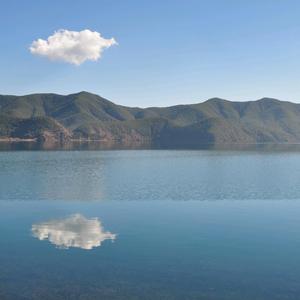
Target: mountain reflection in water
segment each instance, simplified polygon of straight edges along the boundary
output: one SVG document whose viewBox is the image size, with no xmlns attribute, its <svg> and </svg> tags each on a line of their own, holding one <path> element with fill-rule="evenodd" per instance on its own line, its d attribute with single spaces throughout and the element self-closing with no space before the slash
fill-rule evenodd
<svg viewBox="0 0 300 300">
<path fill-rule="evenodd" d="M 33 224 L 31 229 L 33 236 L 41 240 L 47 240 L 51 243 L 62 249 L 69 249 L 70 247 L 79 248 L 87 250 L 91 250 L 93 248 L 101 246 L 102 242 L 106 240 L 110 240 L 114 241 L 116 238 L 116 234 L 104 230 L 100 220 L 98 218 L 94 218 L 88 219 L 80 214 L 75 214 L 70 216 L 63 219 L 50 220 L 50 221 L 37 224 Z"/>
</svg>

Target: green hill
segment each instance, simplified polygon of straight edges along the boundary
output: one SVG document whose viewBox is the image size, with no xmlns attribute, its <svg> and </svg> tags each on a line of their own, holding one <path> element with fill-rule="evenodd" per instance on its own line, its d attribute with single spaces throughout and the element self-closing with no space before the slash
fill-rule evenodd
<svg viewBox="0 0 300 300">
<path fill-rule="evenodd" d="M 300 143 L 300 104 L 265 98 L 256 101 L 240 102 L 233 102 L 216 98 L 198 104 L 182 105 L 167 107 L 134 108 L 117 105 L 99 96 L 85 92 L 65 96 L 54 94 L 35 94 L 23 96 L 10 96 L 0 95 L 0 139 L 29 139 L 42 141 L 97 140 L 109 142 L 116 141 L 120 143 L 141 143 L 148 142 L 167 147 L 197 146 L 202 144 L 267 143 Z"/>
</svg>

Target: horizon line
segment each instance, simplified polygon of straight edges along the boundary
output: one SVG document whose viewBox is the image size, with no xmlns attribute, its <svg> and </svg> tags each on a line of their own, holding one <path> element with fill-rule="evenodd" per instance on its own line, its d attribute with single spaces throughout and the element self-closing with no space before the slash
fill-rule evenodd
<svg viewBox="0 0 300 300">
<path fill-rule="evenodd" d="M 220 101 L 224 101 L 232 103 L 242 103 L 257 102 L 267 100 L 271 100 L 295 104 L 300 104 L 299 102 L 292 101 L 288 100 L 283 100 L 272 97 L 267 97 L 265 96 L 261 98 L 254 100 L 239 100 L 241 101 L 233 100 L 229 100 L 224 98 L 218 97 L 213 97 L 199 102 L 191 103 L 184 103 L 175 104 L 167 106 L 148 106 L 144 107 L 136 106 L 130 106 L 116 103 L 115 100 L 111 100 L 96 93 L 90 92 L 83 90 L 82 91 L 64 94 L 52 92 L 42 92 L 23 94 L 19 95 L 9 94 L 0 94 L 0 96 L 7 97 L 26 97 L 40 95 L 54 95 L 64 97 L 81 94 L 88 94 L 96 96 L 120 106 L 132 108 L 140 108 L 144 109 L 151 108 L 167 108 L 177 106 L 187 106 L 200 104 L 211 101 L 216 100 Z"/>
</svg>

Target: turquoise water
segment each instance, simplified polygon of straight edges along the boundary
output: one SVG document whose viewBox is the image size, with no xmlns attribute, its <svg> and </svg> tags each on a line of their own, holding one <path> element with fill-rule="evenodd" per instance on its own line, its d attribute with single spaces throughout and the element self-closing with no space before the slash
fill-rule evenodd
<svg viewBox="0 0 300 300">
<path fill-rule="evenodd" d="M 140 150 L 140 151 L 20 151 L 0 152 L 0 299 L 229 299 L 300 299 L 300 251 L 300 152 L 271 151 L 192 151 Z"/>
</svg>

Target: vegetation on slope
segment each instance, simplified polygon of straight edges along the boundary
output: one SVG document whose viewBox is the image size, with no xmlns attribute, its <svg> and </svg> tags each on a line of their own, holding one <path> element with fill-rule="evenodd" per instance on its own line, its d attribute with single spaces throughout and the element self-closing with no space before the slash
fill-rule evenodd
<svg viewBox="0 0 300 300">
<path fill-rule="evenodd" d="M 300 143 L 300 105 L 268 98 L 255 101 L 243 102 L 233 102 L 216 98 L 198 104 L 180 105 L 169 107 L 132 108 L 118 105 L 99 96 L 85 92 L 65 96 L 53 94 L 36 94 L 24 96 L 0 96 L 0 137 L 21 138 L 64 140 L 73 139 L 128 142 L 141 142 L 148 141 L 165 146 L 194 146 L 202 144 L 245 143 Z"/>
</svg>

